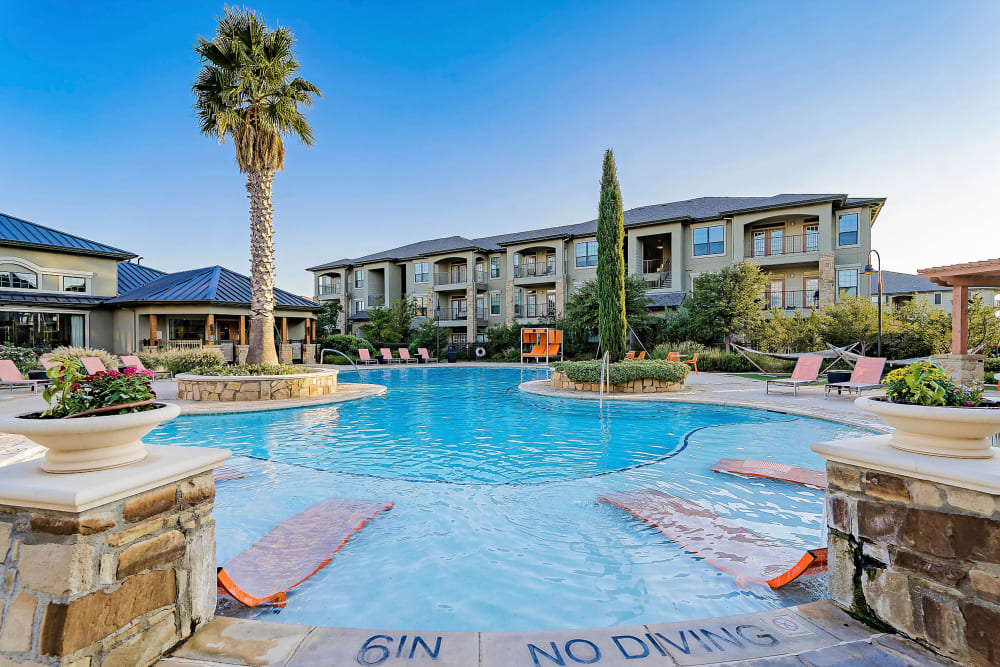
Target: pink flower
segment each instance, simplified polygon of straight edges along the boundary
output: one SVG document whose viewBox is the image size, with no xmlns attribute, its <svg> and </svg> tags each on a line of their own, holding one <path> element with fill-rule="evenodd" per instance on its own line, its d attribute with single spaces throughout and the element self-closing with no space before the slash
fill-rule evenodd
<svg viewBox="0 0 1000 667">
<path fill-rule="evenodd" d="M 120 375 L 119 371 L 115 369 L 112 369 L 107 371 L 107 373 L 108 377 L 115 378 L 119 376 Z"/>
<path fill-rule="evenodd" d="M 141 371 L 141 373 L 150 379 L 154 379 L 154 374 L 153 370 L 145 369 Z"/>
<path fill-rule="evenodd" d="M 136 368 L 132 366 L 127 366 L 129 367 L 125 367 L 121 373 L 128 376 L 135 375 L 136 373 Z"/>
</svg>

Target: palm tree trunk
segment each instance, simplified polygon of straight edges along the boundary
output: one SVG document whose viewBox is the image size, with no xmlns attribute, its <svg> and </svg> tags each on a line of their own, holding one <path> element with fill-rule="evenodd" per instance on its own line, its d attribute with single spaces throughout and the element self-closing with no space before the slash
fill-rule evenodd
<svg viewBox="0 0 1000 667">
<path fill-rule="evenodd" d="M 246 360 L 247 364 L 278 364 L 278 357 L 275 349 L 274 332 L 274 284 L 275 280 L 272 190 L 274 170 L 265 169 L 248 173 L 246 186 L 250 200 L 251 254 L 251 274 L 250 329 L 249 346 Z"/>
</svg>

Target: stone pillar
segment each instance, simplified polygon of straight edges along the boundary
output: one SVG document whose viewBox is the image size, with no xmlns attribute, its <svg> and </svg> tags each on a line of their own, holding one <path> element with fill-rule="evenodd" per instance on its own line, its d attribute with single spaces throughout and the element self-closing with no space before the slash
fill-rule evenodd
<svg viewBox="0 0 1000 667">
<path fill-rule="evenodd" d="M 475 283 L 470 270 L 470 282 L 467 286 L 466 290 L 467 310 L 467 342 L 470 344 L 475 343 L 477 330 L 476 309 L 476 299 L 477 293 Z"/>
<path fill-rule="evenodd" d="M 829 306 L 834 304 L 836 300 L 836 281 L 835 258 L 834 254 L 821 254 L 819 258 L 819 281 L 820 307 Z"/>
<path fill-rule="evenodd" d="M 985 356 L 980 354 L 940 354 L 931 356 L 932 360 L 938 362 L 955 382 L 961 384 L 971 384 L 975 381 L 983 382 L 985 375 L 984 364 Z"/>
<path fill-rule="evenodd" d="M 671 291 L 687 291 L 689 286 L 685 284 L 685 275 L 684 271 L 685 261 L 685 249 L 683 241 L 684 231 L 682 225 L 678 225 L 670 232 L 671 240 L 671 252 L 670 256 L 671 274 Z"/>
<path fill-rule="evenodd" d="M 561 316 L 565 314 L 566 284 L 567 279 L 561 277 L 556 279 L 555 286 L 556 307 L 557 313 Z"/>
<path fill-rule="evenodd" d="M 0 558 L 3 586 L 0 590 L 0 609 L 7 609 L 0 630 L 0 664 L 49 665 L 148 665 L 215 617 L 216 595 L 215 523 L 213 518 L 214 482 L 211 470 L 230 455 L 227 451 L 196 447 L 148 446 L 149 454 L 143 462 L 111 470 L 60 475 L 41 472 L 38 460 L 0 468 Z"/>
<path fill-rule="evenodd" d="M 947 459 L 891 449 L 887 435 L 815 444 L 812 448 L 827 460 L 828 489 L 827 493 L 830 596 L 836 604 L 863 620 L 888 627 L 966 665 L 1000 665 L 1000 460 Z"/>
<path fill-rule="evenodd" d="M 279 363 L 286 365 L 291 365 L 293 362 L 293 356 L 292 345 L 289 343 L 283 343 L 279 345 Z"/>
<path fill-rule="evenodd" d="M 249 345 L 236 345 L 237 359 L 239 364 L 245 364 L 248 353 Z"/>
<path fill-rule="evenodd" d="M 303 355 L 302 364 L 312 364 L 316 363 L 317 345 L 315 344 L 303 344 Z"/>
<path fill-rule="evenodd" d="M 514 323 L 514 295 L 515 287 L 513 281 L 506 282 L 504 291 L 505 297 L 505 322 L 508 327 Z"/>
</svg>

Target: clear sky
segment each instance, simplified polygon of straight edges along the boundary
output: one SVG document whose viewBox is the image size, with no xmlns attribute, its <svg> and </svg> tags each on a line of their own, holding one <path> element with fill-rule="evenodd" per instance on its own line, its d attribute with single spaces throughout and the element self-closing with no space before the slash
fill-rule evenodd
<svg viewBox="0 0 1000 667">
<path fill-rule="evenodd" d="M 290 142 L 286 168 L 275 182 L 279 286 L 311 295 L 309 265 L 448 234 L 479 236 L 590 220 L 595 217 L 603 149 L 614 148 L 625 208 L 703 196 L 816 192 L 888 197 L 873 234 L 887 269 L 899 270 L 1000 256 L 1000 228 L 995 211 L 1000 162 L 1000 41 L 996 36 L 1000 3 L 587 2 L 463 3 L 406 2 L 254 2 L 267 21 L 290 26 L 297 38 L 303 76 L 325 91 L 310 116 L 318 141 L 311 149 Z M 0 2 L 0 210 L 140 253 L 149 266 L 171 271 L 216 264 L 248 271 L 248 201 L 229 146 L 198 134 L 189 87 L 199 67 L 192 47 L 198 34 L 211 35 L 221 2 Z"/>
</svg>

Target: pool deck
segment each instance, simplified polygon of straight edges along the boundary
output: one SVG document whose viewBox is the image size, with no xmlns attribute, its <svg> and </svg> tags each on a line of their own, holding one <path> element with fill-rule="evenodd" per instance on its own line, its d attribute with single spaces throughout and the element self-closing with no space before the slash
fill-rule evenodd
<svg viewBox="0 0 1000 667">
<path fill-rule="evenodd" d="M 610 667 L 624 665 L 896 665 L 955 665 L 913 642 L 872 628 L 850 617 L 826 600 L 793 607 L 747 614 L 694 621 L 594 629 L 511 632 L 441 632 L 328 628 L 218 617 L 157 663 L 162 667 L 242 665 L 280 665 L 291 667 L 322 665 L 434 665 L 440 667 L 530 667 L 583 664 Z"/>
</svg>

